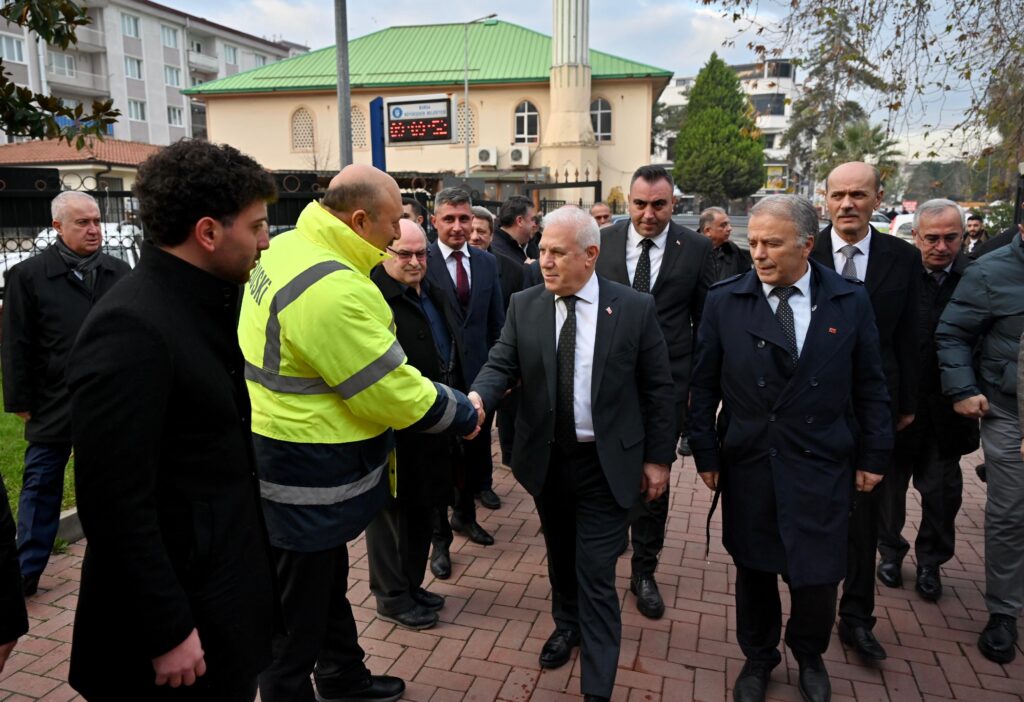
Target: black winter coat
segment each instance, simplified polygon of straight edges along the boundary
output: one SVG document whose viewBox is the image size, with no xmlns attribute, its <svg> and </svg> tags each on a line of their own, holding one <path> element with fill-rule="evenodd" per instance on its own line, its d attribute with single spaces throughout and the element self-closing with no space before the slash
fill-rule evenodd
<svg viewBox="0 0 1024 702">
<path fill-rule="evenodd" d="M 371 272 L 371 278 L 377 285 L 393 312 L 397 338 L 408 359 L 408 363 L 432 381 L 439 382 L 464 391 L 466 386 L 459 366 L 461 343 L 458 323 L 439 290 L 423 281 L 434 307 L 444 317 L 452 343 L 454 364 L 450 369 L 444 368 L 438 353 L 427 317 L 420 306 L 413 289 L 391 278 L 380 265 Z M 397 496 L 399 500 L 431 505 L 442 504 L 451 497 L 453 488 L 451 455 L 456 439 L 450 436 L 405 430 L 395 432 L 397 469 Z"/>
<path fill-rule="evenodd" d="M 195 626 L 203 646 L 208 670 L 202 684 L 255 677 L 269 662 L 275 607 L 267 539 L 260 506 L 250 427 L 250 405 L 236 333 L 239 286 L 221 280 L 151 245 L 145 245 L 139 266 L 92 311 L 82 328 L 69 365 L 78 511 L 88 541 L 74 626 L 69 678 L 71 685 L 89 699 L 153 699 L 153 659 L 181 643 Z"/>
<path fill-rule="evenodd" d="M 68 356 L 80 328 L 90 310 L 130 269 L 126 262 L 102 253 L 95 283 L 92 292 L 71 273 L 54 245 L 13 267 L 8 274 L 4 297 L 2 360 L 3 372 L 4 408 L 6 412 L 31 412 L 31 418 L 26 425 L 25 438 L 30 442 L 67 443 L 71 441 L 69 398 L 65 376 Z"/>
</svg>

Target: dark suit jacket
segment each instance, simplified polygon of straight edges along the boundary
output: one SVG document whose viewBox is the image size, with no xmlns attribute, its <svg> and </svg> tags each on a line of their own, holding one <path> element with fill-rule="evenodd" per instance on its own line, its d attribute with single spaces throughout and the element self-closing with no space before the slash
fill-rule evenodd
<svg viewBox="0 0 1024 702">
<path fill-rule="evenodd" d="M 632 506 L 638 497 L 644 461 L 669 465 L 675 458 L 674 395 L 666 350 L 651 297 L 601 278 L 591 391 L 594 430 L 599 461 L 616 500 L 624 509 Z M 518 481 L 534 496 L 540 494 L 546 478 L 555 428 L 556 378 L 555 297 L 545 287 L 533 287 L 513 296 L 503 333 L 472 387 L 483 399 L 485 408 L 494 408 L 506 390 L 521 380 L 524 387 L 516 419 L 512 470 Z"/>
<path fill-rule="evenodd" d="M 250 405 L 236 329 L 239 286 L 214 277 L 147 243 L 137 268 L 98 303 L 85 322 L 70 357 L 68 376 L 76 464 L 75 477 L 78 511 L 87 540 L 70 660 L 69 682 L 88 699 L 109 699 L 119 696 L 153 700 L 154 676 L 151 659 L 172 649 L 197 628 L 210 677 L 227 682 L 256 676 L 271 660 L 270 642 L 276 612 L 268 545 L 262 517 L 250 426 Z M 111 650 L 118 651 L 116 676 L 109 669 Z"/>
<path fill-rule="evenodd" d="M 453 367 L 448 369 L 441 361 L 428 319 L 416 297 L 415 291 L 390 277 L 382 266 L 377 266 L 370 275 L 393 311 L 397 339 L 406 355 L 408 364 L 420 371 L 427 378 L 460 390 L 465 389 L 459 364 L 461 341 L 458 331 L 458 323 L 439 290 L 425 281 L 429 298 L 444 319 L 450 336 L 455 357 Z M 453 487 L 451 453 L 451 437 L 408 430 L 395 431 L 397 468 L 397 496 L 399 500 L 424 505 L 442 504 L 450 497 Z"/>
<path fill-rule="evenodd" d="M 745 273 L 752 269 L 752 259 L 749 251 L 741 248 L 731 241 L 727 241 L 718 249 L 714 249 L 712 254 L 715 270 L 716 282 L 726 279 L 735 275 Z"/>
<path fill-rule="evenodd" d="M 700 328 L 691 394 L 691 422 L 690 443 L 699 472 L 719 471 L 723 503 L 723 541 L 737 563 L 763 571 L 788 574 L 794 587 L 839 582 L 845 575 L 848 520 L 855 468 L 881 473 L 889 461 L 893 441 L 891 416 L 870 301 L 862 285 L 846 280 L 812 261 L 812 315 L 796 370 L 789 366 L 786 337 L 769 304 L 755 271 L 716 285 L 709 294 Z M 721 401 L 725 423 L 717 428 L 715 419 Z M 852 465 L 851 456 L 859 449 L 859 465 Z"/>
<path fill-rule="evenodd" d="M 918 363 L 918 315 L 921 254 L 914 246 L 894 236 L 880 233 L 872 227 L 872 233 L 865 286 L 870 296 L 881 346 L 882 363 L 893 406 L 894 422 L 901 415 L 915 414 L 917 404 L 919 372 Z M 835 270 L 831 239 L 831 224 L 821 231 L 815 243 L 811 258 L 831 270 Z"/>
<path fill-rule="evenodd" d="M 953 400 L 942 393 L 935 333 L 942 313 L 953 294 L 964 271 L 972 261 L 964 255 L 960 255 L 954 261 L 952 267 L 940 286 L 922 266 L 920 271 L 919 352 L 920 383 L 916 419 L 910 426 L 897 434 L 896 449 L 897 457 L 910 464 L 930 447 L 935 446 L 940 457 L 960 457 L 977 449 L 979 444 L 979 420 L 960 416 L 953 409 Z"/>
<path fill-rule="evenodd" d="M 32 412 L 25 429 L 25 438 L 31 442 L 71 443 L 71 425 L 68 393 L 65 376 L 68 356 L 79 329 L 93 305 L 130 271 L 128 264 L 107 254 L 101 254 L 95 282 L 92 292 L 71 273 L 54 245 L 13 267 L 8 274 L 4 300 L 2 360 L 5 412 Z"/>
<path fill-rule="evenodd" d="M 503 310 L 507 311 L 512 295 L 524 288 L 524 280 L 525 266 L 520 262 L 509 257 L 494 253 L 502 292 Z"/>
<path fill-rule="evenodd" d="M 523 249 L 508 232 L 499 227 L 495 230 L 491 244 L 491 252 L 496 255 L 504 255 L 520 263 L 525 263 L 527 256 Z"/>
<path fill-rule="evenodd" d="M 428 249 L 427 275 L 430 282 L 440 290 L 459 324 L 462 344 L 461 366 L 466 383 L 470 384 L 487 359 L 489 350 L 497 340 L 504 322 L 504 310 L 497 262 L 494 255 L 481 249 L 470 247 L 471 296 L 468 307 L 463 309 L 456 296 L 455 287 L 438 244 L 434 242 Z"/>
<path fill-rule="evenodd" d="M 708 288 L 716 281 L 710 240 L 672 221 L 669 228 L 660 270 L 651 292 L 654 297 L 660 326 L 666 341 L 676 388 L 677 406 L 686 406 L 694 340 Z M 624 285 L 630 286 L 626 261 L 626 248 L 629 219 L 601 229 L 601 250 L 596 269 L 601 276 Z"/>
</svg>

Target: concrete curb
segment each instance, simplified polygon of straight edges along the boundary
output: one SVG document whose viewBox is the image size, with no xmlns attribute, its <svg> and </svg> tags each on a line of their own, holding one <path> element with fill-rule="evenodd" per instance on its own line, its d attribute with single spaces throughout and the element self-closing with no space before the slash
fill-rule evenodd
<svg viewBox="0 0 1024 702">
<path fill-rule="evenodd" d="M 84 534 L 76 508 L 72 508 L 61 512 L 57 537 L 68 543 L 72 543 L 83 538 Z"/>
</svg>

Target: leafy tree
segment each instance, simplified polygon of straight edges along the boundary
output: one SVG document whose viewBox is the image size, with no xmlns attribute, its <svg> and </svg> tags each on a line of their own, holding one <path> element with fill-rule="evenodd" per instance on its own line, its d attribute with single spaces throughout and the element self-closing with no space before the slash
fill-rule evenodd
<svg viewBox="0 0 1024 702">
<path fill-rule="evenodd" d="M 890 125 L 916 123 L 927 104 L 942 100 L 953 90 L 966 90 L 970 101 L 946 145 L 959 138 L 984 137 L 995 122 L 1016 123 L 1020 128 L 1022 107 L 1020 78 L 1024 75 L 1024 3 L 986 0 L 797 0 L 770 6 L 779 15 L 763 20 L 758 15 L 760 0 L 700 0 L 703 5 L 719 8 L 742 31 L 751 30 L 756 38 L 747 45 L 761 57 L 791 55 L 803 57 L 816 50 L 819 28 L 848 17 L 845 62 L 870 68 L 872 73 L 885 78 L 882 86 L 867 86 L 878 93 L 878 99 L 870 106 L 888 109 Z M 1024 161 L 1024 143 L 1018 130 L 1016 140 L 1008 140 L 1019 159 Z"/>
<path fill-rule="evenodd" d="M 870 124 L 866 118 L 847 124 L 839 135 L 832 138 L 823 138 L 816 149 L 816 174 L 819 179 L 824 179 L 831 170 L 840 164 L 851 161 L 862 161 L 870 163 L 878 168 L 884 181 L 899 168 L 894 158 L 900 154 L 894 149 L 896 142 L 889 137 L 881 126 Z"/>
<path fill-rule="evenodd" d="M 763 142 L 755 123 L 755 114 L 735 74 L 715 53 L 700 71 L 689 94 L 686 116 L 676 141 L 675 177 L 682 189 L 699 194 L 711 204 L 726 204 L 729 199 L 748 197 L 764 185 L 764 165 Z"/>
<path fill-rule="evenodd" d="M 86 142 L 86 137 L 94 135 L 102 138 L 108 125 L 114 123 L 121 114 L 119 110 L 113 109 L 113 100 L 94 101 L 89 113 L 80 104 L 73 108 L 67 106 L 59 99 L 13 84 L 0 61 L 0 128 L 10 135 L 37 138 L 59 138 L 82 149 Z M 84 8 L 71 0 L 5 0 L 0 7 L 0 18 L 33 31 L 44 41 L 63 50 L 76 42 L 75 29 L 91 22 Z M 58 118 L 70 120 L 63 126 L 58 123 Z"/>
</svg>

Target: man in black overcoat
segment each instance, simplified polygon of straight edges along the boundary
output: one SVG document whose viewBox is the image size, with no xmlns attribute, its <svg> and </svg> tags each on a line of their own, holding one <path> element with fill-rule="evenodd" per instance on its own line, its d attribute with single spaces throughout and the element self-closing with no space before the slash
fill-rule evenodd
<svg viewBox="0 0 1024 702">
<path fill-rule="evenodd" d="M 438 621 L 437 611 L 444 607 L 444 598 L 422 588 L 431 541 L 434 511 L 445 512 L 453 490 L 452 452 L 459 450 L 453 437 L 405 430 L 396 431 L 397 480 L 395 496 L 367 527 L 366 536 L 370 588 L 376 599 L 378 616 L 406 628 L 419 630 L 433 627 Z M 393 311 L 397 339 L 406 355 L 408 363 L 429 379 L 461 390 L 465 389 L 459 359 L 461 341 L 457 321 L 438 290 L 426 280 L 426 259 L 429 244 L 422 227 L 404 218 L 400 223 L 401 236 L 390 245 L 391 257 L 375 268 L 370 275 Z"/>
<path fill-rule="evenodd" d="M 708 487 L 721 493 L 723 508 L 723 541 L 736 566 L 737 638 L 747 660 L 734 686 L 736 702 L 763 701 L 771 671 L 780 661 L 781 609 L 777 581 L 780 574 L 790 587 L 791 610 L 784 640 L 799 664 L 799 685 L 805 701 L 820 702 L 830 699 L 830 683 L 821 657 L 828 646 L 835 613 L 837 587 L 846 570 L 846 541 L 852 495 L 870 491 L 881 480 L 880 467 L 888 462 L 893 442 L 889 406 L 870 300 L 861 284 L 844 279 L 809 258 L 817 226 L 816 212 L 809 202 L 793 195 L 765 197 L 751 211 L 748 233 L 755 270 L 715 285 L 709 294 L 698 335 L 697 355 L 691 388 L 692 446 L 697 468 Z M 721 401 L 723 417 L 715 419 Z"/>
<path fill-rule="evenodd" d="M 878 333 L 883 368 L 890 397 L 895 432 L 902 431 L 914 421 L 918 396 L 919 352 L 918 313 L 920 254 L 912 245 L 894 236 L 880 233 L 870 225 L 870 218 L 881 202 L 884 194 L 879 171 L 864 162 L 849 162 L 836 167 L 826 178 L 826 198 L 831 224 L 821 231 L 815 243 L 812 259 L 850 279 L 862 281 L 870 297 Z M 839 606 L 839 634 L 842 641 L 853 648 L 862 659 L 873 661 L 885 659 L 887 654 L 873 633 L 876 550 L 878 546 L 879 504 L 890 487 L 884 483 L 879 490 L 857 496 L 850 523 L 847 573 Z M 890 465 L 875 467 L 882 474 L 888 473 Z"/>
<path fill-rule="evenodd" d="M 138 267 L 92 310 L 72 351 L 69 372 L 78 510 L 87 542 L 72 642 L 69 683 L 88 700 L 200 700 L 214 702 L 252 702 L 258 673 L 270 663 L 275 604 L 266 532 L 261 512 L 250 425 L 250 406 L 236 330 L 240 291 L 262 250 L 268 248 L 267 203 L 277 195 L 273 179 L 260 165 L 231 147 L 183 140 L 161 150 L 141 165 L 134 188 L 147 238 Z"/>
<path fill-rule="evenodd" d="M 26 448 L 22 489 L 19 496 L 17 527 L 18 555 L 26 597 L 35 594 L 58 530 L 66 466 L 72 449 L 70 407 L 66 378 L 67 359 L 77 334 L 90 309 L 130 270 L 128 264 L 102 251 L 103 234 L 100 209 L 95 199 L 87 193 L 65 190 L 51 202 L 52 224 L 56 239 L 44 251 L 10 268 L 4 293 L 2 363 L 4 410 L 18 415 L 25 423 Z"/>
</svg>

